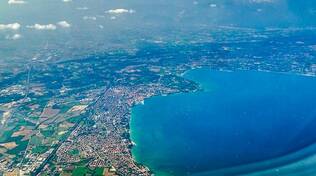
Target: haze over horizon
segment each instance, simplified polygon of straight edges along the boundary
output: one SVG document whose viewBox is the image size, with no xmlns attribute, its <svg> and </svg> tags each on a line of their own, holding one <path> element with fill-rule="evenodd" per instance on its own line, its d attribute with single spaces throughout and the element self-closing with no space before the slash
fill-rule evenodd
<svg viewBox="0 0 316 176">
<path fill-rule="evenodd" d="M 224 26 L 234 28 L 251 28 L 261 30 L 276 28 L 286 29 L 291 28 L 314 28 L 316 24 L 316 1 L 274 0 L 176 0 L 172 1 L 164 0 L 151 1 L 141 0 L 118 1 L 114 0 L 94 0 L 90 1 L 84 0 L 5 0 L 0 2 L 0 46 L 1 52 L 0 57 L 7 61 L 23 61 L 38 57 L 40 52 L 44 50 L 51 52 L 58 58 L 66 57 L 81 57 L 98 52 L 102 52 L 114 49 L 137 49 L 137 44 L 144 41 L 163 42 L 175 42 L 187 39 L 192 39 L 192 36 L 200 40 L 208 42 L 212 40 L 212 35 L 206 37 L 205 32 Z M 71 55 L 74 51 L 78 52 L 77 56 Z M 6 63 L 0 62 L 1 67 Z"/>
</svg>

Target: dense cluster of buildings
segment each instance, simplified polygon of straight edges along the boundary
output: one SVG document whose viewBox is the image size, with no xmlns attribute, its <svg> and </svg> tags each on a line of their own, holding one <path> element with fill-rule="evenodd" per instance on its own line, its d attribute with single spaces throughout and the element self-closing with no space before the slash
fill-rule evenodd
<svg viewBox="0 0 316 176">
<path fill-rule="evenodd" d="M 129 136 L 129 130 L 130 110 L 133 104 L 142 102 L 146 98 L 162 92 L 166 94 L 177 92 L 180 90 L 170 89 L 157 84 L 158 85 L 130 87 L 116 87 L 108 89 L 104 94 L 97 102 L 94 107 L 96 111 L 94 115 L 91 117 L 94 122 L 91 127 L 83 126 L 78 126 L 78 128 L 72 132 L 67 141 L 63 143 L 57 152 L 58 163 L 65 163 L 77 162 L 80 160 L 78 156 L 71 155 L 69 154 L 71 150 L 79 150 L 80 152 L 81 159 L 86 158 L 86 159 L 93 158 L 89 162 L 89 167 L 113 167 L 119 175 L 150 175 L 149 170 L 145 167 L 135 162 L 131 154 L 132 142 Z"/>
</svg>

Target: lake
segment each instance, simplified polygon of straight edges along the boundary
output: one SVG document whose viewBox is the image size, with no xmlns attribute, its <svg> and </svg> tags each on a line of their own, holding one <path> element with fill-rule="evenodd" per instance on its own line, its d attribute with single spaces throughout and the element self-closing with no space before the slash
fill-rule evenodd
<svg viewBox="0 0 316 176">
<path fill-rule="evenodd" d="M 190 93 L 183 93 L 166 96 L 158 96 L 146 99 L 144 105 L 137 105 L 132 109 L 131 130 L 131 138 L 136 144 L 132 151 L 134 158 L 139 162 L 149 167 L 158 176 L 169 175 L 181 176 L 186 175 L 230 175 L 253 172 L 274 167 L 296 161 L 316 152 L 314 145 L 316 138 L 316 78 L 296 75 L 266 72 L 248 71 L 222 72 L 203 68 L 189 71 L 183 76 L 201 84 L 205 91 Z"/>
</svg>

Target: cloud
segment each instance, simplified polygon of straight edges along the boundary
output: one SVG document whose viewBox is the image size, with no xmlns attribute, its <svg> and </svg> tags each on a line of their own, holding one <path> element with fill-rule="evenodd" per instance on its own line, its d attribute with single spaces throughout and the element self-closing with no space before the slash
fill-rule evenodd
<svg viewBox="0 0 316 176">
<path fill-rule="evenodd" d="M 0 24 L 0 30 L 16 30 L 20 29 L 21 25 L 18 23 L 13 23 L 11 24 Z"/>
<path fill-rule="evenodd" d="M 72 0 L 63 0 L 63 2 L 72 2 Z"/>
<path fill-rule="evenodd" d="M 25 26 L 28 28 L 38 30 L 56 30 L 58 25 L 59 27 L 64 28 L 70 28 L 71 26 L 71 24 L 66 21 L 60 21 L 55 24 L 57 25 L 53 24 L 37 24 Z"/>
<path fill-rule="evenodd" d="M 97 20 L 97 17 L 93 16 L 85 16 L 84 15 L 83 20 L 93 20 L 93 21 Z"/>
<path fill-rule="evenodd" d="M 78 7 L 75 9 L 80 10 L 88 10 L 90 8 L 86 7 Z"/>
<path fill-rule="evenodd" d="M 112 14 L 116 14 L 131 13 L 135 13 L 135 10 L 131 9 L 130 10 L 126 9 L 112 9 L 107 11 L 105 12 L 107 13 Z"/>
<path fill-rule="evenodd" d="M 23 0 L 9 0 L 8 3 L 9 4 L 24 4 L 27 2 Z"/>
<path fill-rule="evenodd" d="M 251 4 L 252 3 L 272 3 L 275 1 L 273 0 L 249 0 Z"/>
<path fill-rule="evenodd" d="M 60 27 L 64 28 L 68 28 L 71 27 L 71 23 L 70 25 L 67 21 L 61 21 L 57 23 Z"/>
<path fill-rule="evenodd" d="M 57 29 L 56 25 L 52 24 L 43 25 L 39 24 L 33 24 L 35 25 L 27 26 L 27 28 L 38 30 L 56 30 Z"/>
<path fill-rule="evenodd" d="M 15 34 L 11 36 L 9 35 L 6 36 L 6 39 L 11 40 L 17 40 L 21 38 L 22 36 L 19 34 Z"/>
</svg>

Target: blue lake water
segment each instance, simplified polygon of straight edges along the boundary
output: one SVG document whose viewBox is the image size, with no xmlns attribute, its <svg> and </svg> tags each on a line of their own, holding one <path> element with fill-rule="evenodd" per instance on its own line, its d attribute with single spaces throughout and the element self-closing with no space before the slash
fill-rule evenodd
<svg viewBox="0 0 316 176">
<path fill-rule="evenodd" d="M 138 162 L 146 165 L 157 175 L 191 175 L 203 173 L 215 173 L 219 170 L 224 174 L 226 169 L 239 166 L 245 166 L 242 171 L 230 172 L 235 174 L 246 173 L 251 171 L 269 168 L 277 164 L 285 164 L 301 158 L 315 151 L 311 149 L 304 153 L 304 149 L 316 142 L 316 78 L 285 74 L 250 71 L 222 72 L 206 69 L 198 69 L 187 72 L 184 76 L 201 84 L 205 90 L 201 92 L 176 94 L 176 95 L 152 97 L 146 100 L 144 105 L 137 105 L 132 109 L 131 136 L 136 145 L 131 151 Z M 247 164 L 259 163 L 263 161 L 271 161 L 262 166 L 247 168 Z M 292 157 L 287 157 L 298 151 L 303 154 Z M 271 162 L 276 158 L 286 158 L 279 162 Z"/>
</svg>

